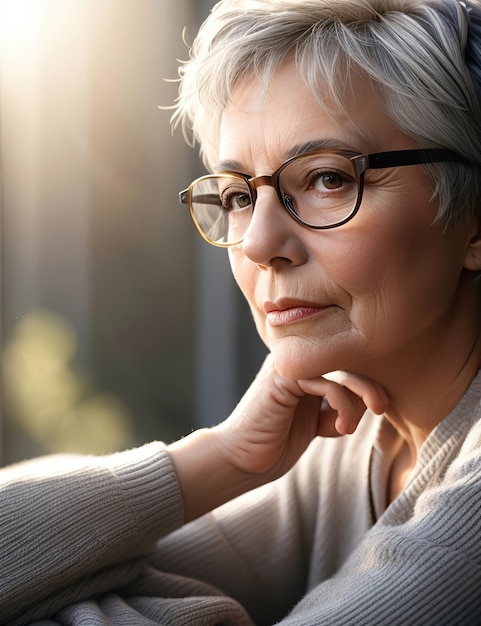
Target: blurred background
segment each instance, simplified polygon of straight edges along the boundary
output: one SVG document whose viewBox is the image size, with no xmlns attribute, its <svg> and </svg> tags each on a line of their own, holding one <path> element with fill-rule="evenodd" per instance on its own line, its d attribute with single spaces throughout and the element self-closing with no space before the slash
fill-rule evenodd
<svg viewBox="0 0 481 626">
<path fill-rule="evenodd" d="M 40 454 L 63 451 L 97 454 L 122 449 L 155 439 L 171 441 L 197 427 L 214 424 L 229 413 L 256 371 L 266 351 L 256 336 L 248 309 L 230 275 L 226 251 L 207 246 L 195 232 L 185 207 L 178 203 L 178 192 L 203 171 L 195 150 L 186 145 L 180 133 L 171 134 L 168 112 L 158 107 L 172 104 L 176 91 L 177 63 L 189 55 L 182 36 L 189 42 L 214 3 L 204 0 L 0 0 L 0 333 L 2 364 L 0 399 L 1 464 L 6 464 Z"/>
</svg>

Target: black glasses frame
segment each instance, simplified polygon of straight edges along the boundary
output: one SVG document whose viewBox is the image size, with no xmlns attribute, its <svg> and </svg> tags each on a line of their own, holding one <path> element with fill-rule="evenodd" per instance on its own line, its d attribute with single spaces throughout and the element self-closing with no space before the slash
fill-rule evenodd
<svg viewBox="0 0 481 626">
<path fill-rule="evenodd" d="M 211 240 L 202 230 L 196 219 L 193 205 L 194 201 L 206 204 L 217 204 L 218 198 L 214 201 L 209 194 L 201 197 L 197 196 L 193 199 L 193 190 L 198 183 L 204 180 L 228 176 L 243 180 L 247 185 L 252 201 L 252 210 L 254 210 L 257 197 L 257 188 L 266 184 L 274 188 L 281 204 L 295 221 L 308 229 L 317 230 L 326 230 L 338 227 L 351 220 L 357 213 L 362 202 L 365 172 L 370 169 L 382 169 L 396 167 L 443 162 L 454 162 L 469 163 L 466 159 L 452 150 L 439 148 L 433 149 L 414 149 L 391 151 L 368 154 L 357 154 L 343 150 L 325 149 L 297 155 L 286 160 L 273 174 L 254 177 L 242 173 L 229 171 L 206 175 L 198 178 L 191 183 L 188 188 L 179 193 L 179 201 L 189 206 L 190 215 L 198 231 L 207 242 L 218 247 L 228 247 L 242 243 L 242 238 L 234 242 L 222 243 Z M 293 207 L 290 197 L 282 194 L 279 182 L 280 173 L 294 160 L 326 153 L 335 154 L 348 158 L 352 164 L 357 183 L 357 200 L 350 214 L 342 220 L 333 224 L 318 226 L 307 223 L 298 216 Z"/>
</svg>

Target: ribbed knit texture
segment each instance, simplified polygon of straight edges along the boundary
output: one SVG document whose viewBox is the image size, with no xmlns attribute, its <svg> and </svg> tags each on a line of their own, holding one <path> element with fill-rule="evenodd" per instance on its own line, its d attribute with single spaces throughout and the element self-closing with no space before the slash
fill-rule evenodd
<svg viewBox="0 0 481 626">
<path fill-rule="evenodd" d="M 162 444 L 150 444 L 142 448 L 102 458 L 73 456 L 54 456 L 4 469 L 1 473 L 0 494 L 0 556 L 0 624 L 22 612 L 29 616 L 29 605 L 37 605 L 33 615 L 51 615 L 55 608 L 64 605 L 66 597 L 72 601 L 121 585 L 137 577 L 142 562 L 130 560 L 146 552 L 160 535 L 178 527 L 182 520 L 181 498 L 171 464 Z M 100 570 L 113 565 L 108 577 Z M 125 563 L 120 563 L 119 554 L 124 555 Z"/>
<path fill-rule="evenodd" d="M 369 488 L 371 454 L 375 440 L 389 426 L 367 412 L 354 436 L 315 440 L 292 471 L 278 481 L 247 494 L 182 528 L 182 502 L 172 466 L 161 443 L 103 458 L 57 457 L 4 470 L 0 474 L 0 526 L 0 624 L 145 626 L 149 625 L 208 626 L 223 624 L 246 626 L 280 623 L 284 626 L 353 625 L 464 625 L 481 624 L 481 381 L 479 375 L 454 411 L 431 433 L 420 451 L 417 464 L 403 493 L 374 521 Z"/>
</svg>

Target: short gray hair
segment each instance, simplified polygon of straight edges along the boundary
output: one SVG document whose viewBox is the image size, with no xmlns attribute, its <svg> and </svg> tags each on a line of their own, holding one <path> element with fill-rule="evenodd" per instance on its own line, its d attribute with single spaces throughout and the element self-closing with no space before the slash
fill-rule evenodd
<svg viewBox="0 0 481 626">
<path fill-rule="evenodd" d="M 346 66 L 362 72 L 378 85 L 387 113 L 396 125 L 422 147 L 446 147 L 467 158 L 470 164 L 448 163 L 427 166 L 433 178 L 435 195 L 439 197 L 440 208 L 438 218 L 448 225 L 472 210 L 481 212 L 481 144 L 481 0 L 466 2 L 459 0 L 221 0 L 200 29 L 191 50 L 190 59 L 180 67 L 180 89 L 172 121 L 174 126 L 180 125 L 189 141 L 199 143 L 201 155 L 209 169 L 216 157 L 221 115 L 237 82 L 244 76 L 255 74 L 267 85 L 274 72 L 287 60 L 293 60 L 310 90 L 323 106 L 327 106 L 321 92 L 327 85 L 330 98 L 341 108 L 345 87 Z"/>
</svg>

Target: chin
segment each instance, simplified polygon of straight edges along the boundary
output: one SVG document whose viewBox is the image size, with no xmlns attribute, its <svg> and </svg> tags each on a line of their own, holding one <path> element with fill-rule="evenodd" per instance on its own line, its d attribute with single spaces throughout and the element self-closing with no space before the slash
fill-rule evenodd
<svg viewBox="0 0 481 626">
<path fill-rule="evenodd" d="M 269 347 L 277 370 L 285 377 L 292 380 L 310 379 L 322 376 L 329 372 L 340 370 L 353 370 L 359 363 L 359 346 L 353 344 L 338 337 L 325 341 L 291 336 L 283 338 L 279 341 L 271 341 Z"/>
<path fill-rule="evenodd" d="M 259 333 L 272 354 L 277 370 L 288 379 L 295 380 L 315 378 L 332 371 L 349 369 L 349 366 L 358 361 L 359 352 L 363 347 L 351 336 L 349 324 L 341 324 L 334 328 L 310 329 L 295 334 L 295 328 L 283 335 L 278 331 L 263 327 L 263 333 Z"/>
<path fill-rule="evenodd" d="M 276 368 L 281 375 L 291 380 L 296 380 L 316 378 L 336 369 L 330 366 L 330 359 L 321 358 L 317 355 L 309 354 L 292 355 L 284 351 L 279 351 L 273 350 L 272 353 Z"/>
</svg>

